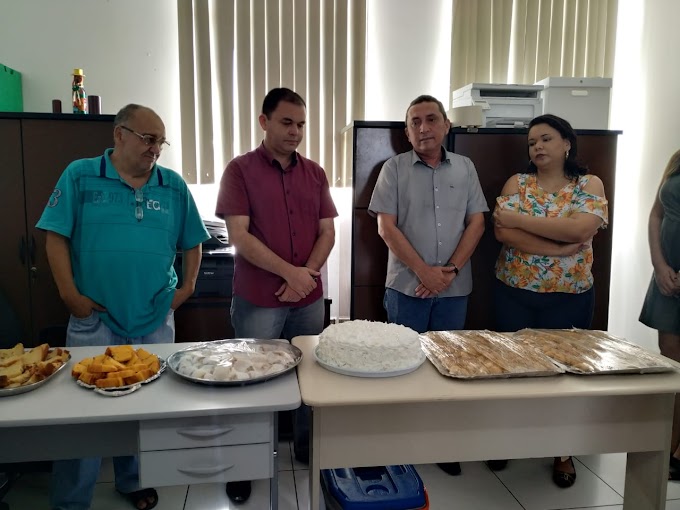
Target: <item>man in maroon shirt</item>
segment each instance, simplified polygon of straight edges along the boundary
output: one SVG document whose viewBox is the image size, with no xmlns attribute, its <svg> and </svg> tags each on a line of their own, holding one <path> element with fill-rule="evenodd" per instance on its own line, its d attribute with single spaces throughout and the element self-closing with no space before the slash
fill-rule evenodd
<svg viewBox="0 0 680 510">
<path fill-rule="evenodd" d="M 264 141 L 257 149 L 235 158 L 228 164 L 221 180 L 215 215 L 225 219 L 230 241 L 236 248 L 231 319 L 237 337 L 266 339 L 283 338 L 290 340 L 295 336 L 319 334 L 323 328 L 324 309 L 322 284 L 319 271 L 324 264 L 334 244 L 335 235 L 333 218 L 337 215 L 324 171 L 319 165 L 295 152 L 303 137 L 306 117 L 306 104 L 298 94 L 288 88 L 276 88 L 269 92 L 263 102 L 259 123 L 265 133 Z M 250 493 L 250 482 L 227 483 L 227 494 L 236 502 L 246 501 Z M 303 438 L 295 447 L 297 457 L 304 457 L 306 445 Z M 303 435 L 296 430 L 295 439 Z"/>
</svg>

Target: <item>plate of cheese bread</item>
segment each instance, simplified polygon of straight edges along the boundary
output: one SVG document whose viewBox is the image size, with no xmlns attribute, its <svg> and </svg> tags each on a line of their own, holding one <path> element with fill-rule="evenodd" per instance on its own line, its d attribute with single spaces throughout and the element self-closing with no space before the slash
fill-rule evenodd
<svg viewBox="0 0 680 510">
<path fill-rule="evenodd" d="M 141 347 L 136 349 L 129 345 L 109 346 L 103 354 L 82 359 L 74 365 L 71 374 L 77 384 L 106 396 L 119 396 L 126 395 L 139 389 L 141 385 L 152 381 L 159 377 L 166 367 L 165 361 Z"/>
<path fill-rule="evenodd" d="M 42 344 L 31 349 L 25 349 L 23 344 L 19 343 L 10 349 L 0 349 L 0 397 L 14 395 L 34 390 L 46 383 L 65 367 L 70 358 L 69 350 L 61 348 L 52 348 L 47 344 Z"/>
</svg>

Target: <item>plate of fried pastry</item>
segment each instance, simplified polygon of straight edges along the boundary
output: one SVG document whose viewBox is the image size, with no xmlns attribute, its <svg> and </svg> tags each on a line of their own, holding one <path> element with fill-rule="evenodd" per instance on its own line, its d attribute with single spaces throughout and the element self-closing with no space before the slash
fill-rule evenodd
<svg viewBox="0 0 680 510">
<path fill-rule="evenodd" d="M 166 368 L 166 364 L 163 359 L 141 347 L 136 349 L 132 345 L 108 346 L 105 353 L 92 357 L 84 358 L 74 365 L 71 374 L 78 385 L 93 390 L 99 394 L 107 396 L 121 396 L 129 394 L 141 388 L 142 385 L 157 379 Z"/>
<path fill-rule="evenodd" d="M 70 355 L 68 350 L 61 348 L 52 348 L 47 344 L 42 344 L 31 349 L 25 349 L 23 344 L 19 343 L 10 349 L 0 349 L 0 397 L 19 394 L 35 390 L 50 380 L 67 365 Z"/>
</svg>

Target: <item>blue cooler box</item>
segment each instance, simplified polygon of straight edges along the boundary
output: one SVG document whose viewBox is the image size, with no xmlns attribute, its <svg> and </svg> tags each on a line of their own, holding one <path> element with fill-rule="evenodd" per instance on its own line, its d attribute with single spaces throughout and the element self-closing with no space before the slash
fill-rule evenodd
<svg viewBox="0 0 680 510">
<path fill-rule="evenodd" d="M 349 510 L 404 510 L 423 509 L 426 504 L 425 489 L 422 481 L 412 465 L 395 465 L 387 466 L 334 469 L 321 470 L 322 486 L 327 497 L 326 502 L 330 509 Z"/>
</svg>

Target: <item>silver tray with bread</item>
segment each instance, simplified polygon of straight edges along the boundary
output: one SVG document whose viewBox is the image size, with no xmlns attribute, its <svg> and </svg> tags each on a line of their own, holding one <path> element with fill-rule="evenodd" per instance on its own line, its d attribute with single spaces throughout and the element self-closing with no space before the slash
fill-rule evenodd
<svg viewBox="0 0 680 510">
<path fill-rule="evenodd" d="M 431 362 L 443 376 L 465 379 L 478 379 L 551 376 L 563 373 L 564 369 L 552 362 L 550 358 L 528 346 L 519 345 L 507 335 L 485 330 L 459 330 L 457 331 L 432 331 L 421 334 L 421 344 Z"/>
<path fill-rule="evenodd" d="M 285 340 L 277 339 L 270 340 L 254 339 L 230 339 L 197 344 L 174 353 L 168 358 L 167 363 L 171 371 L 182 378 L 195 383 L 214 386 L 239 386 L 263 382 L 282 375 L 294 369 L 302 359 L 302 351 Z"/>
<path fill-rule="evenodd" d="M 104 353 L 99 355 L 82 359 L 74 365 L 71 374 L 79 386 L 93 390 L 100 395 L 117 397 L 126 395 L 140 389 L 142 385 L 157 379 L 165 369 L 166 364 L 163 359 L 141 347 L 136 349 L 130 345 L 108 346 Z"/>
<path fill-rule="evenodd" d="M 23 344 L 19 343 L 10 349 L 0 349 L 0 397 L 10 396 L 25 393 L 37 389 L 51 380 L 65 367 L 70 359 L 70 353 L 64 348 L 50 348 L 48 344 L 43 344 L 28 350 L 24 348 Z"/>
<path fill-rule="evenodd" d="M 647 351 L 634 344 L 603 331 L 576 329 L 523 329 L 514 334 L 513 338 L 521 345 L 529 346 L 543 353 L 570 373 L 584 375 L 594 375 L 667 372 L 674 370 L 674 365 L 661 356 Z"/>
</svg>

